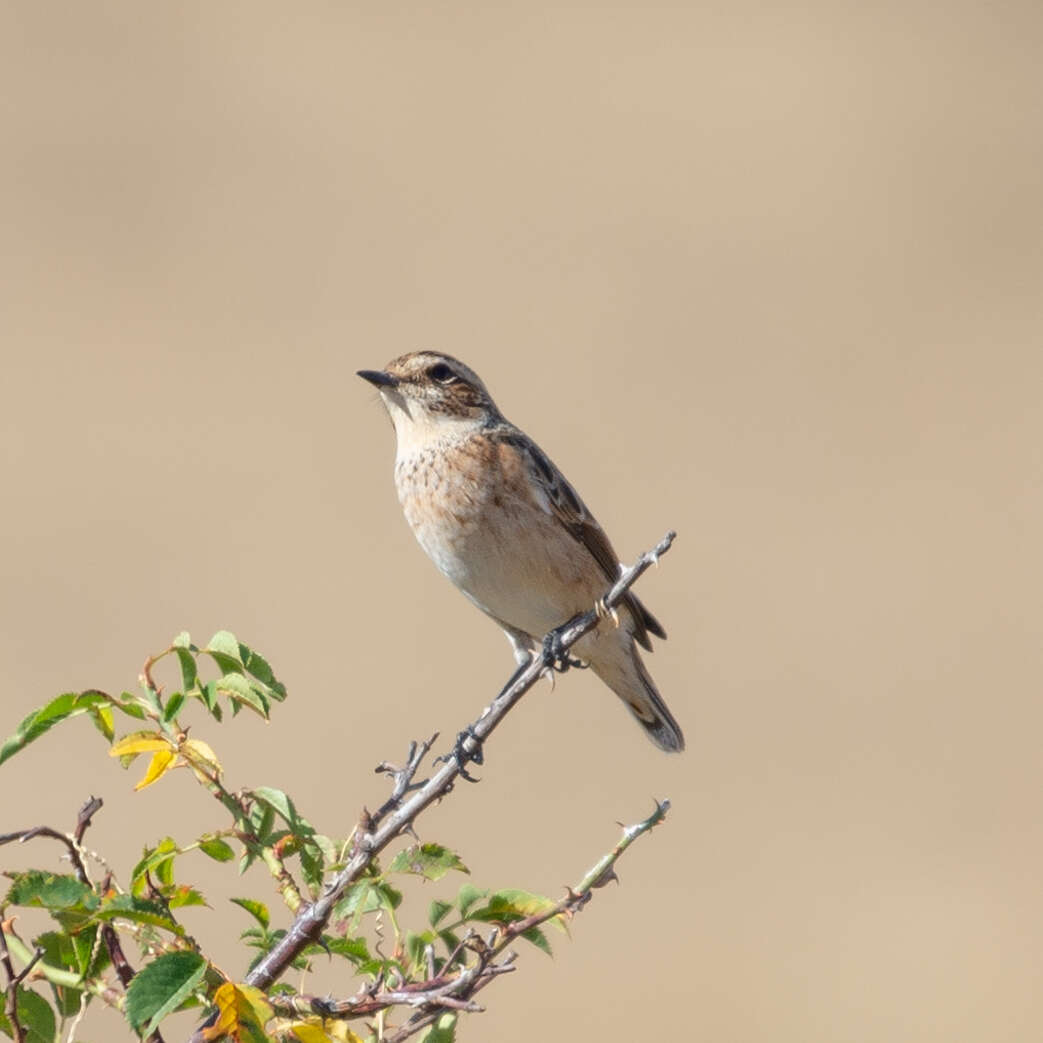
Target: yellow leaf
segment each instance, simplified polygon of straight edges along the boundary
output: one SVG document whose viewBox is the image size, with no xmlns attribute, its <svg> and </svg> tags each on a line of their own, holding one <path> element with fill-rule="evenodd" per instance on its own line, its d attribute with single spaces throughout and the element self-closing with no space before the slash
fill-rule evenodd
<svg viewBox="0 0 1043 1043">
<path fill-rule="evenodd" d="M 209 1041 L 220 1040 L 224 1035 L 236 1040 L 241 1038 L 243 1026 L 251 1026 L 263 1032 L 263 1026 L 272 1017 L 272 1009 L 261 991 L 253 987 L 225 982 L 215 992 L 214 1001 L 218 1008 L 218 1018 L 212 1025 L 202 1031 L 202 1038 Z"/>
<path fill-rule="evenodd" d="M 305 1022 L 296 1022 L 288 1026 L 294 1037 L 302 1043 L 330 1043 L 330 1036 L 320 1028 L 318 1024 Z"/>
<path fill-rule="evenodd" d="M 110 756 L 117 757 L 157 751 L 171 748 L 171 743 L 160 734 L 148 732 L 137 732 L 126 736 L 115 743 L 110 749 Z"/>
<path fill-rule="evenodd" d="M 328 1023 L 327 1030 L 331 1039 L 337 1043 L 363 1043 L 362 1039 L 350 1029 L 344 1021 L 339 1020 L 335 1020 Z"/>
<path fill-rule="evenodd" d="M 182 744 L 181 751 L 187 760 L 204 766 L 217 774 L 221 773 L 222 769 L 215 752 L 209 745 L 201 740 L 189 739 Z"/>
<path fill-rule="evenodd" d="M 176 758 L 176 754 L 172 749 L 161 749 L 154 753 L 145 776 L 133 787 L 136 791 L 144 788 L 157 781 L 169 770 Z"/>
</svg>

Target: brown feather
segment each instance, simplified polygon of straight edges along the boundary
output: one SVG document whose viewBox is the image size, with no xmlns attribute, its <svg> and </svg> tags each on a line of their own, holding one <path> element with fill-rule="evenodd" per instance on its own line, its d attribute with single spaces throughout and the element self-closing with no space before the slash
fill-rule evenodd
<svg viewBox="0 0 1043 1043">
<path fill-rule="evenodd" d="M 564 527 L 591 555 L 609 582 L 614 583 L 619 577 L 620 560 L 603 530 L 564 475 L 534 443 L 519 434 L 507 431 L 499 435 L 500 439 L 522 451 L 529 460 L 534 476 L 544 490 L 555 514 Z M 649 633 L 665 640 L 667 632 L 634 594 L 627 593 L 622 602 L 634 621 L 634 639 L 647 650 L 653 650 Z"/>
</svg>

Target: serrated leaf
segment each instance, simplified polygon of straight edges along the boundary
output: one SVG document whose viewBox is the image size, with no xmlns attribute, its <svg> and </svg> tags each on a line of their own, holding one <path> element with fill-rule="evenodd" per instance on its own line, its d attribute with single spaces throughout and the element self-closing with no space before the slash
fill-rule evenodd
<svg viewBox="0 0 1043 1043">
<path fill-rule="evenodd" d="M 166 896 L 168 906 L 172 909 L 188 906 L 208 906 L 205 898 L 200 891 L 188 885 L 178 885 L 171 893 Z"/>
<path fill-rule="evenodd" d="M 234 857 L 234 851 L 230 845 L 224 840 L 217 837 L 202 839 L 199 840 L 199 849 L 205 854 L 216 861 L 222 862 L 231 861 Z"/>
<path fill-rule="evenodd" d="M 432 901 L 429 908 L 428 917 L 429 922 L 432 927 L 437 927 L 446 916 L 453 908 L 453 903 L 437 899 Z"/>
<path fill-rule="evenodd" d="M 237 704 L 248 707 L 267 720 L 269 716 L 270 706 L 267 696 L 257 685 L 242 674 L 235 672 L 226 672 L 216 683 L 216 690 L 233 700 L 233 710 Z"/>
<path fill-rule="evenodd" d="M 39 907 L 54 911 L 82 908 L 90 909 L 97 907 L 98 898 L 87 885 L 71 875 L 61 875 L 34 870 L 14 875 L 12 885 L 3 904 Z"/>
<path fill-rule="evenodd" d="M 179 936 L 184 935 L 184 929 L 174 921 L 161 903 L 131 894 L 116 894 L 105 898 L 96 914 L 99 919 L 106 920 L 124 919 L 129 921 L 163 928 Z"/>
<path fill-rule="evenodd" d="M 202 981 L 208 968 L 206 960 L 194 952 L 180 951 L 161 955 L 140 969 L 129 984 L 126 995 L 125 1014 L 133 1029 L 141 1035 L 149 1035 L 164 1017 L 178 1008 Z"/>
<path fill-rule="evenodd" d="M 468 869 L 456 853 L 441 845 L 432 843 L 414 845 L 398 853 L 389 867 L 389 872 L 412 873 L 433 881 L 440 879 L 452 870 L 469 873 Z"/>
<path fill-rule="evenodd" d="M 366 940 L 362 938 L 340 937 L 323 936 L 323 940 L 321 948 L 335 955 L 341 956 L 356 964 L 367 961 L 371 958 Z"/>
<path fill-rule="evenodd" d="M 269 910 L 266 905 L 262 902 L 246 898 L 231 898 L 230 901 L 239 906 L 249 913 L 266 931 L 269 926 L 270 920 Z"/>
<path fill-rule="evenodd" d="M 52 700 L 43 707 L 31 713 L 21 721 L 15 732 L 0 745 L 0 765 L 12 756 L 44 734 L 57 723 L 86 712 L 92 707 L 110 703 L 109 696 L 94 690 L 80 693 L 65 693 Z"/>
<path fill-rule="evenodd" d="M 152 757 L 145 775 L 134 787 L 134 791 L 139 791 L 153 784 L 169 771 L 176 761 L 176 752 L 168 747 L 156 751 Z"/>
<path fill-rule="evenodd" d="M 542 914 L 554 908 L 557 903 L 548 898 L 517 889 L 503 889 L 490 895 L 486 905 L 469 911 L 468 918 L 481 921 L 509 923 L 529 916 Z"/>
<path fill-rule="evenodd" d="M 309 888 L 315 893 L 321 884 L 324 876 L 323 863 L 315 846 L 309 844 L 301 847 L 298 854 L 304 879 Z"/>
<path fill-rule="evenodd" d="M 280 701 L 284 700 L 286 696 L 285 687 L 276 679 L 272 670 L 266 659 L 259 653 L 240 642 L 240 657 L 248 673 L 264 685 L 267 693 L 270 697 Z"/>
</svg>

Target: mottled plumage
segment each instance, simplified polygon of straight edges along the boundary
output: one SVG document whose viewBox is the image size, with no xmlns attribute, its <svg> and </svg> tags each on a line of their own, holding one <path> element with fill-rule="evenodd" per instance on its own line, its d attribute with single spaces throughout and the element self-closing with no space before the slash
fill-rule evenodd
<svg viewBox="0 0 1043 1043">
<path fill-rule="evenodd" d="M 606 535 L 569 482 L 530 438 L 503 417 L 477 375 L 456 359 L 436 352 L 417 352 L 395 359 L 382 371 L 360 371 L 360 375 L 379 388 L 397 435 L 395 482 L 404 513 L 422 547 L 442 573 L 506 632 L 519 662 L 525 662 L 547 632 L 595 604 L 619 574 L 620 562 Z M 572 650 L 623 700 L 656 745 L 667 751 L 684 749 L 682 732 L 655 688 L 634 642 L 651 649 L 650 635 L 665 638 L 664 629 L 632 593 L 620 605 L 618 628 L 606 623 L 579 641 Z"/>
</svg>

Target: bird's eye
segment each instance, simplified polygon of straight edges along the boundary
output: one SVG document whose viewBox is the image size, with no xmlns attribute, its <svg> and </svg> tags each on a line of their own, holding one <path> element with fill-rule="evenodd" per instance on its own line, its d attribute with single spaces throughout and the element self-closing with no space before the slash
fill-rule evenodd
<svg viewBox="0 0 1043 1043">
<path fill-rule="evenodd" d="M 428 368 L 427 373 L 428 377 L 441 383 L 449 383 L 456 379 L 456 376 L 450 367 L 444 363 L 438 363 Z"/>
</svg>

